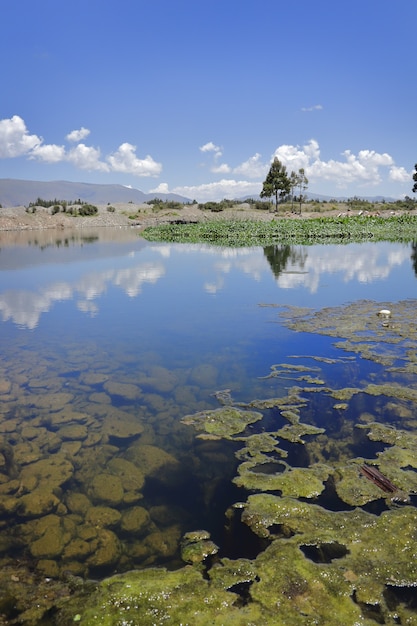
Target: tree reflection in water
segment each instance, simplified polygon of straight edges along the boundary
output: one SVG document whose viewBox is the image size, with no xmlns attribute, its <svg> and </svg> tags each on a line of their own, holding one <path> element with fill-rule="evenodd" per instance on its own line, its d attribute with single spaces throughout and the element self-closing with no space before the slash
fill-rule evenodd
<svg viewBox="0 0 417 626">
<path fill-rule="evenodd" d="M 264 254 L 269 263 L 273 273 L 277 279 L 286 269 L 288 264 L 296 265 L 298 271 L 302 271 L 305 265 L 307 258 L 307 253 L 306 248 L 302 246 L 280 245 L 274 245 L 265 247 L 264 248 Z"/>
</svg>

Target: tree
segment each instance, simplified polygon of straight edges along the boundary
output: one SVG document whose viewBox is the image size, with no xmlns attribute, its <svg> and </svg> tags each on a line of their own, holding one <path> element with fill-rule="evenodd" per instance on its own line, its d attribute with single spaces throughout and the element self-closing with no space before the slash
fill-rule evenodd
<svg viewBox="0 0 417 626">
<path fill-rule="evenodd" d="M 300 208 L 299 212 L 301 215 L 302 208 L 303 196 L 303 192 L 305 192 L 308 187 L 308 180 L 305 174 L 305 172 L 304 168 L 300 168 L 297 175 L 297 185 L 299 189 L 300 194 L 299 195 Z"/>
<path fill-rule="evenodd" d="M 415 171 L 413 175 L 414 184 L 413 189 L 413 193 L 417 193 L 417 164 L 415 164 Z"/>
<path fill-rule="evenodd" d="M 290 192 L 291 188 L 290 180 L 287 174 L 286 166 L 281 163 L 277 157 L 275 157 L 265 180 L 263 183 L 263 187 L 260 194 L 261 198 L 275 196 L 276 210 L 278 210 L 278 197 L 284 197 Z"/>
<path fill-rule="evenodd" d="M 291 211 L 294 212 L 294 190 L 298 185 L 298 175 L 293 171 L 291 171 L 290 178 L 291 199 Z"/>
</svg>

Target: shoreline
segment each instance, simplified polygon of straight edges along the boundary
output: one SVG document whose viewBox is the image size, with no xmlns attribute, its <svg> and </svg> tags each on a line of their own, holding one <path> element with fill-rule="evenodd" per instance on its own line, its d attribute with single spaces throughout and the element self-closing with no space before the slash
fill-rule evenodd
<svg viewBox="0 0 417 626">
<path fill-rule="evenodd" d="M 341 216 L 376 215 L 383 217 L 399 216 L 403 214 L 417 215 L 417 208 L 409 210 L 395 209 L 395 205 L 386 205 L 374 207 L 370 205 L 369 210 L 363 209 L 352 209 L 343 203 L 328 206 L 324 204 L 313 206 L 309 203 L 304 205 L 301 215 L 290 210 L 288 206 L 284 206 L 278 213 L 270 211 L 257 209 L 246 203 L 227 208 L 219 212 L 215 212 L 199 209 L 197 205 L 185 205 L 180 210 L 165 208 L 155 211 L 149 204 L 114 203 L 109 211 L 109 205 L 98 205 L 98 214 L 91 216 L 73 216 L 60 212 L 52 215 L 51 210 L 43 207 L 35 207 L 34 212 L 29 212 L 24 206 L 5 208 L 0 208 L 0 233 L 6 231 L 69 230 L 105 228 L 136 228 L 141 230 L 147 227 L 178 221 L 197 222 L 219 220 L 223 221 L 234 219 L 247 219 L 257 221 L 271 221 L 279 219 L 295 219 L 300 220 Z"/>
</svg>

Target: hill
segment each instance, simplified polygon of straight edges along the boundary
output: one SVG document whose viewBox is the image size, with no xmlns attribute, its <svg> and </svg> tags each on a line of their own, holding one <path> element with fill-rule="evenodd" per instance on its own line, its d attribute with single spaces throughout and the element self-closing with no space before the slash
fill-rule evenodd
<svg viewBox="0 0 417 626">
<path fill-rule="evenodd" d="M 103 184 L 81 183 L 65 181 L 35 181 L 12 179 L 0 179 L 0 204 L 4 207 L 26 206 L 40 198 L 44 200 L 54 200 L 54 199 L 71 201 L 80 199 L 91 204 L 124 203 L 131 203 L 139 204 L 154 199 L 156 195 L 163 200 L 174 200 L 180 202 L 189 202 L 189 199 L 175 194 L 147 194 L 137 189 L 115 184 Z"/>
</svg>

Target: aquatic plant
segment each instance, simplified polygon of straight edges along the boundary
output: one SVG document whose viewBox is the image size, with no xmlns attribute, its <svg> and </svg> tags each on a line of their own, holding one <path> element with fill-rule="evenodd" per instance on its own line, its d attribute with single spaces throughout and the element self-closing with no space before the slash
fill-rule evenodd
<svg viewBox="0 0 417 626">
<path fill-rule="evenodd" d="M 219 219 L 189 224 L 165 224 L 146 228 L 140 235 L 151 241 L 158 241 L 184 243 L 207 243 L 220 246 L 265 246 L 281 243 L 288 243 L 300 245 L 309 245 L 321 243 L 346 243 L 370 241 L 397 241 L 410 242 L 417 238 L 417 216 L 406 215 L 386 217 L 362 216 L 301 219 L 273 219 L 269 221 L 259 221 L 242 219 L 226 220 Z"/>
</svg>

